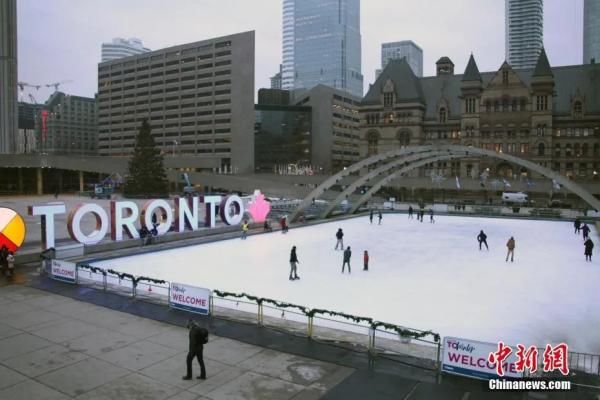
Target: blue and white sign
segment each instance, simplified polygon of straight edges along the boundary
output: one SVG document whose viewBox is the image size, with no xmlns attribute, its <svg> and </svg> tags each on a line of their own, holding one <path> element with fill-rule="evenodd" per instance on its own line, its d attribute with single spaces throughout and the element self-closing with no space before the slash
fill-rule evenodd
<svg viewBox="0 0 600 400">
<path fill-rule="evenodd" d="M 53 279 L 69 283 L 76 283 L 77 277 L 76 264 L 74 263 L 53 259 L 51 262 L 51 276 Z"/>
<path fill-rule="evenodd" d="M 203 288 L 177 283 L 171 283 L 169 303 L 172 308 L 188 311 L 205 315 L 209 315 L 209 308 L 211 292 L 209 289 Z"/>
<path fill-rule="evenodd" d="M 489 354 L 498 350 L 498 344 L 482 342 L 462 338 L 450 337 L 444 337 L 443 344 L 442 372 L 485 380 L 499 378 L 496 372 L 496 366 L 488 361 Z M 503 364 L 504 378 L 523 378 L 523 372 L 517 372 L 516 364 L 517 360 L 514 350 L 508 357 Z"/>
</svg>

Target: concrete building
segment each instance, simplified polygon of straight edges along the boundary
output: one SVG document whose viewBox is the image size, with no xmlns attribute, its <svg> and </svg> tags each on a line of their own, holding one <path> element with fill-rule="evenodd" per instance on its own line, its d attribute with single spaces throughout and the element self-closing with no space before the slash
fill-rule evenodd
<svg viewBox="0 0 600 400">
<path fill-rule="evenodd" d="M 319 85 L 308 91 L 299 91 L 294 94 L 294 104 L 301 106 L 310 106 L 312 110 L 312 156 L 313 164 L 318 173 L 329 173 L 336 172 L 350 165 L 359 160 L 360 125 L 359 112 L 360 98 L 352 96 L 346 92 L 323 85 Z"/>
<path fill-rule="evenodd" d="M 51 154 L 78 155 L 96 155 L 98 151 L 97 99 L 70 95 L 60 92 L 54 92 L 37 114 L 36 123 L 36 135 L 39 139 L 38 148 L 41 153 Z"/>
<path fill-rule="evenodd" d="M 270 88 L 273 89 L 282 89 L 282 65 L 280 64 L 279 68 L 279 72 L 270 78 Z"/>
<path fill-rule="evenodd" d="M 600 62 L 600 2 L 596 0 L 584 0 L 584 19 L 583 42 L 583 63 L 589 63 Z"/>
<path fill-rule="evenodd" d="M 430 144 L 457 144 L 476 147 L 514 155 L 552 169 L 573 179 L 584 180 L 597 179 L 600 172 L 600 97 L 600 80 L 594 78 L 600 74 L 600 64 L 551 67 L 543 48 L 533 69 L 514 69 L 505 61 L 497 71 L 480 73 L 472 54 L 463 75 L 454 75 L 452 62 L 446 57 L 437 62 L 437 76 L 417 78 L 405 60 L 391 61 L 363 99 L 361 107 L 361 158 L 409 145 Z M 476 158 L 434 163 L 412 173 L 412 176 L 430 176 L 432 172 L 452 178 L 456 176 L 478 178 L 484 170 L 497 179 L 520 179 L 539 178 L 533 173 L 505 162 Z"/>
<path fill-rule="evenodd" d="M 115 38 L 109 43 L 103 43 L 101 47 L 101 62 L 109 61 L 143 53 L 151 51 L 150 49 L 143 46 L 141 39 L 135 38 L 126 39 L 122 38 Z"/>
<path fill-rule="evenodd" d="M 411 40 L 406 40 L 404 41 L 384 43 L 381 46 L 381 69 L 376 70 L 376 79 L 391 59 L 400 59 L 405 58 L 407 62 L 417 77 L 423 77 L 423 50 Z"/>
<path fill-rule="evenodd" d="M 10 153 L 15 151 L 15 138 L 18 128 L 18 114 L 17 67 L 17 7 L 16 0 L 4 0 L 0 2 L 0 153 Z"/>
<path fill-rule="evenodd" d="M 543 47 L 543 0 L 505 0 L 505 59 L 514 69 L 527 68 L 534 68 Z"/>
<path fill-rule="evenodd" d="M 15 142 L 16 146 L 15 153 L 20 154 L 34 153 L 38 152 L 38 133 L 36 130 L 36 122 L 40 117 L 40 113 L 44 106 L 40 104 L 35 104 L 23 102 L 18 102 L 18 133 Z"/>
<path fill-rule="evenodd" d="M 142 120 L 148 119 L 158 147 L 166 154 L 179 157 L 196 157 L 197 170 L 214 171 L 219 169 L 237 172 L 250 172 L 254 170 L 253 138 L 254 106 L 254 59 L 255 39 L 254 32 L 250 31 L 167 48 L 98 64 L 99 134 L 99 150 L 101 155 L 129 156 L 133 150 L 137 133 Z"/>
<path fill-rule="evenodd" d="M 363 77 L 361 69 L 360 0 L 344 0 L 324 2 L 320 0 L 283 0 L 283 57 L 282 88 L 287 90 L 296 89 L 304 89 L 309 90 L 320 84 L 344 91 L 356 96 L 363 96 Z"/>
</svg>

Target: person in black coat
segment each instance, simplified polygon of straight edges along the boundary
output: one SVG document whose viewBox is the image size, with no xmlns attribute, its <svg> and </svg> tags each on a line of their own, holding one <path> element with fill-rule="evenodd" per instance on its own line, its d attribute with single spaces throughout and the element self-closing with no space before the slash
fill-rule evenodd
<svg viewBox="0 0 600 400">
<path fill-rule="evenodd" d="M 584 254 L 586 258 L 586 261 L 592 261 L 592 253 L 594 245 L 594 244 L 590 238 L 588 238 L 584 243 L 585 249 Z"/>
<path fill-rule="evenodd" d="M 580 232 L 581 222 L 579 219 L 580 218 L 576 218 L 574 222 L 575 234 L 578 234 Z"/>
<path fill-rule="evenodd" d="M 188 322 L 187 326 L 189 330 L 189 348 L 186 360 L 187 370 L 187 374 L 181 379 L 186 380 L 190 380 L 192 377 L 192 362 L 195 356 L 199 363 L 201 370 L 201 374 L 197 378 L 202 380 L 206 379 L 206 371 L 203 359 L 203 345 L 208 342 L 208 330 L 200 326 L 194 321 L 190 319 Z"/>
<path fill-rule="evenodd" d="M 589 233 L 591 229 L 589 227 L 585 222 L 583 226 L 581 229 L 583 236 L 584 241 L 589 238 Z"/>
<path fill-rule="evenodd" d="M 369 218 L 371 225 L 373 221 L 373 214 L 374 214 L 372 209 L 370 211 Z"/>
<path fill-rule="evenodd" d="M 487 250 L 489 250 L 489 248 L 487 242 L 487 236 L 484 232 L 482 229 L 477 237 L 477 239 L 479 243 L 479 250 L 483 249 L 482 248 L 482 244 L 485 244 Z"/>
<path fill-rule="evenodd" d="M 350 246 L 348 246 L 343 255 L 343 260 L 342 272 L 343 274 L 344 270 L 346 263 L 348 266 L 349 273 L 351 273 L 350 262 L 351 255 L 351 251 Z"/>
<path fill-rule="evenodd" d="M 290 255 L 290 268 L 291 266 L 289 280 L 291 280 L 300 279 L 297 274 L 297 265 L 299 262 L 296 252 L 296 246 L 293 246 Z"/>
<path fill-rule="evenodd" d="M 344 236 L 343 232 L 341 228 L 340 227 L 336 233 L 336 237 L 337 241 L 336 243 L 335 250 L 339 249 L 338 248 L 339 245 L 340 247 L 340 249 L 343 250 L 343 236 Z"/>
<path fill-rule="evenodd" d="M 413 210 L 412 206 L 409 206 L 408 211 L 408 217 L 409 219 L 413 219 Z"/>
</svg>

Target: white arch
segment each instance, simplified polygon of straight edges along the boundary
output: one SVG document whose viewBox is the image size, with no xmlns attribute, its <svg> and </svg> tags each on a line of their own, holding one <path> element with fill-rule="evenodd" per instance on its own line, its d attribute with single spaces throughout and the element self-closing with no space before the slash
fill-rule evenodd
<svg viewBox="0 0 600 400">
<path fill-rule="evenodd" d="M 435 152 L 446 153 L 449 155 L 455 155 L 459 157 L 467 157 L 470 155 L 478 155 L 482 157 L 488 157 L 507 161 L 536 172 L 545 177 L 554 180 L 585 201 L 595 210 L 600 210 L 600 200 L 596 199 L 592 194 L 579 185 L 571 181 L 567 178 L 549 169 L 523 159 L 509 155 L 479 148 L 456 145 L 427 145 L 425 146 L 410 146 L 370 157 L 352 165 L 346 169 L 332 176 L 316 188 L 303 200 L 292 214 L 290 220 L 294 221 L 303 210 L 311 203 L 313 199 L 318 197 L 342 179 L 354 172 L 379 162 L 387 161 L 401 156 L 423 154 Z M 333 207 L 339 205 L 334 202 Z"/>
</svg>

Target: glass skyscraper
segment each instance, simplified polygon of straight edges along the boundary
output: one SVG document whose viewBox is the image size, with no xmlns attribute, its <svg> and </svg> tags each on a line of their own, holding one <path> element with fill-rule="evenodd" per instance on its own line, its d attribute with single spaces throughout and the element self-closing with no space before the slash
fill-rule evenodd
<svg viewBox="0 0 600 400">
<path fill-rule="evenodd" d="M 284 89 L 310 89 L 319 84 L 323 84 L 362 97 L 363 89 L 363 77 L 361 70 L 360 0 L 283 0 L 283 60 L 282 83 Z"/>
<path fill-rule="evenodd" d="M 537 62 L 540 53 L 543 47 L 543 0 L 505 0 L 505 45 L 506 59 L 513 68 L 534 68 Z"/>
<path fill-rule="evenodd" d="M 600 63 L 600 2 L 596 0 L 584 0 L 584 26 L 583 41 L 583 64 L 591 63 L 592 59 L 596 63 Z"/>
<path fill-rule="evenodd" d="M 405 40 L 397 42 L 383 43 L 381 47 L 381 70 L 377 70 L 380 72 L 385 68 L 391 59 L 400 59 L 405 58 L 407 62 L 417 77 L 423 77 L 423 50 L 411 40 Z M 377 78 L 380 73 L 376 73 Z"/>
</svg>

